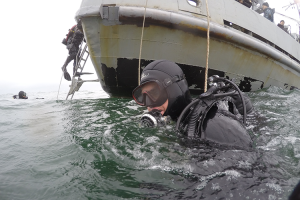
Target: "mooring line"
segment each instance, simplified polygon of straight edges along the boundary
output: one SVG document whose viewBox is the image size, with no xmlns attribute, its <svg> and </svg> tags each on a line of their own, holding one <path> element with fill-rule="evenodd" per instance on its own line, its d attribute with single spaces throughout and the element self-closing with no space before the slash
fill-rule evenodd
<svg viewBox="0 0 300 200">
<path fill-rule="evenodd" d="M 62 72 L 62 74 L 60 82 L 57 96 L 57 101 L 58 99 L 58 97 L 61 85 L 62 79 L 64 72 Z"/>
<path fill-rule="evenodd" d="M 140 85 L 140 70 L 141 60 L 142 44 L 144 30 L 145 20 L 146 11 L 148 0 L 146 0 L 146 4 L 144 12 L 143 24 L 142 29 L 141 39 L 140 46 L 139 59 L 138 74 L 138 85 Z"/>
<path fill-rule="evenodd" d="M 210 23 L 209 16 L 208 1 L 206 0 L 206 4 L 207 16 L 207 22 L 208 26 L 207 31 L 207 48 L 206 63 L 205 75 L 204 88 L 204 92 L 208 91 L 207 90 L 207 84 L 208 68 L 209 52 L 209 46 L 210 36 L 209 38 L 210 34 L 209 32 L 210 30 Z"/>
</svg>

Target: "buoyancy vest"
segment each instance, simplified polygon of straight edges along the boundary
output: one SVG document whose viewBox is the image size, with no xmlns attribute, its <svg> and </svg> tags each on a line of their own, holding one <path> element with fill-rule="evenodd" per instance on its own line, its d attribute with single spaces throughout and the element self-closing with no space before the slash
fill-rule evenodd
<svg viewBox="0 0 300 200">
<path fill-rule="evenodd" d="M 214 142 L 220 144 L 244 148 L 248 148 L 252 146 L 252 140 L 245 127 L 247 113 L 253 110 L 252 104 L 248 96 L 240 91 L 236 84 L 229 80 L 215 76 L 208 78 L 213 85 L 213 86 L 209 88 L 207 92 L 201 94 L 184 109 L 177 120 L 176 130 L 182 133 L 188 137 L 197 138 Z"/>
<path fill-rule="evenodd" d="M 205 140 L 211 141 L 220 144 L 233 146 L 240 147 L 244 147 L 248 148 L 252 146 L 252 141 L 242 121 L 242 117 L 234 104 L 234 100 L 230 97 L 225 97 L 221 99 L 215 99 L 211 98 L 201 99 L 194 100 L 195 104 L 190 108 L 188 113 L 185 117 L 181 126 L 183 133 L 189 137 L 199 138 Z"/>
</svg>

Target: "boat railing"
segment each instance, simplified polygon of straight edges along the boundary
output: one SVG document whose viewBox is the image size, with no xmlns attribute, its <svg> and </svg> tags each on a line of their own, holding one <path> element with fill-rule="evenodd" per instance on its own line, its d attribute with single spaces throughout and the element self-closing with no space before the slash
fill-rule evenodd
<svg viewBox="0 0 300 200">
<path fill-rule="evenodd" d="M 228 26 L 251 36 L 269 45 L 283 53 L 288 56 L 295 61 L 300 64 L 300 60 L 299 60 L 275 44 L 271 42 L 265 38 L 249 30 L 231 22 L 224 20 L 224 25 L 227 26 Z M 299 42 L 299 35 L 297 41 Z"/>
</svg>

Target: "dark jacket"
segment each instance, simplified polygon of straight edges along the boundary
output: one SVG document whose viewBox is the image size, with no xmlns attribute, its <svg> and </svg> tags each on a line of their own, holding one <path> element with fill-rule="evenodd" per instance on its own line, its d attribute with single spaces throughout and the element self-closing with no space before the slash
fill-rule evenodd
<svg viewBox="0 0 300 200">
<path fill-rule="evenodd" d="M 263 10 L 264 14 L 264 17 L 272 22 L 274 21 L 273 18 L 273 17 L 275 10 L 270 8 L 265 8 L 267 9 Z"/>
<path fill-rule="evenodd" d="M 279 23 L 277 26 L 279 27 L 286 32 L 288 31 L 283 27 L 285 26 Z"/>
</svg>

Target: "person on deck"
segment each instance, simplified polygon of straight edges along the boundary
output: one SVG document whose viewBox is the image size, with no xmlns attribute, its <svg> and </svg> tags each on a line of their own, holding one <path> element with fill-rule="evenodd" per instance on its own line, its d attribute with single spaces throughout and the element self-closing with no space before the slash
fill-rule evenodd
<svg viewBox="0 0 300 200">
<path fill-rule="evenodd" d="M 236 0 L 236 1 L 245 6 L 249 8 L 252 6 L 252 1 L 250 0 Z"/>
<path fill-rule="evenodd" d="M 165 60 L 158 60 L 151 63 L 144 68 L 141 77 L 140 85 L 132 91 L 132 95 L 137 104 L 147 107 L 149 113 L 145 114 L 152 120 L 157 114 L 162 115 L 159 119 L 168 116 L 182 126 L 183 134 L 189 137 L 207 140 L 221 144 L 243 147 L 251 147 L 252 141 L 240 119 L 241 115 L 244 115 L 244 111 L 248 112 L 252 112 L 252 105 L 248 97 L 244 93 L 242 98 L 234 91 L 230 90 L 231 97 L 226 93 L 214 94 L 218 91 L 218 87 L 212 86 L 207 92 L 202 94 L 197 98 L 192 101 L 187 82 L 181 69 L 176 63 Z M 247 101 L 242 104 L 243 99 Z"/>
<path fill-rule="evenodd" d="M 283 21 L 282 19 L 279 24 L 276 25 L 281 28 L 283 30 L 288 33 L 286 28 L 284 27 L 285 23 L 284 19 Z"/>
<path fill-rule="evenodd" d="M 75 71 L 76 61 L 76 56 L 78 53 L 80 44 L 81 44 L 84 38 L 81 22 L 78 23 L 78 24 L 74 26 L 70 29 L 68 35 L 67 33 L 67 38 L 63 40 L 63 44 L 65 44 L 66 45 L 69 52 L 69 55 L 66 60 L 63 66 L 62 65 L 62 70 L 64 73 L 64 78 L 69 81 L 71 81 L 71 79 L 70 75 L 67 71 L 67 65 L 73 60 L 74 60 L 73 67 L 73 75 Z"/>
<path fill-rule="evenodd" d="M 269 4 L 266 2 L 265 1 L 262 5 L 263 13 L 264 13 L 264 17 L 272 22 L 274 21 L 273 19 L 275 18 L 273 17 L 275 12 L 275 10 L 270 8 L 269 9 Z"/>
</svg>

